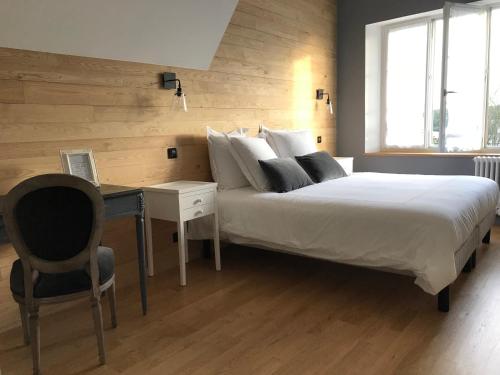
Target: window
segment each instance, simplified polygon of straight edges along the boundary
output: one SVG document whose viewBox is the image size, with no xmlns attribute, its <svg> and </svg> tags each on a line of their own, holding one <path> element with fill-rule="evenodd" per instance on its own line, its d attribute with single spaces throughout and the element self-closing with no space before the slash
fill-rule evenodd
<svg viewBox="0 0 500 375">
<path fill-rule="evenodd" d="M 406 147 L 424 147 L 426 135 L 425 133 L 426 123 L 425 115 L 426 97 L 427 55 L 428 27 L 426 23 L 420 23 L 412 25 L 404 26 L 391 29 L 387 32 L 386 102 L 386 127 L 385 142 L 387 146 Z"/>
<path fill-rule="evenodd" d="M 444 145 L 445 151 L 472 151 L 481 149 L 485 127 L 485 92 L 486 88 L 485 77 L 487 66 L 487 52 L 488 37 L 487 22 L 488 18 L 487 13 L 484 9 L 461 6 L 453 6 L 449 11 L 449 31 L 446 63 L 443 67 L 443 74 L 446 74 L 445 95 L 445 120 L 445 138 Z"/>
<path fill-rule="evenodd" d="M 437 147 L 439 142 L 440 97 L 441 77 L 441 64 L 443 24 L 442 19 L 427 19 L 400 26 L 391 27 L 386 30 L 385 109 L 385 147 L 390 148 L 428 148 Z"/>
<path fill-rule="evenodd" d="M 444 15 L 431 15 L 402 22 L 383 25 L 381 48 L 380 144 L 382 149 L 426 150 L 440 152 L 460 152 L 477 151 L 487 148 L 500 148 L 500 8 L 452 4 L 445 7 Z"/>
</svg>

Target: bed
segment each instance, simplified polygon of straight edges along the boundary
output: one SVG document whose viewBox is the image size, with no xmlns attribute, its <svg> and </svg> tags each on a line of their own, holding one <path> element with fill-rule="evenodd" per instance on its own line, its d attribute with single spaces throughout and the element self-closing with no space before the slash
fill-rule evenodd
<svg viewBox="0 0 500 375">
<path fill-rule="evenodd" d="M 468 176 L 437 176 L 370 173 L 356 173 L 350 176 L 320 183 L 282 194 L 271 192 L 259 192 L 250 187 L 221 191 L 218 195 L 219 221 L 222 238 L 232 243 L 248 245 L 358 266 L 371 267 L 413 275 L 416 284 L 426 292 L 438 296 L 438 306 L 441 311 L 449 311 L 449 287 L 465 266 L 473 266 L 475 262 L 475 252 L 482 240 L 488 243 L 490 230 L 495 221 L 495 212 L 498 199 L 498 185 L 493 181 L 485 178 Z"/>
</svg>

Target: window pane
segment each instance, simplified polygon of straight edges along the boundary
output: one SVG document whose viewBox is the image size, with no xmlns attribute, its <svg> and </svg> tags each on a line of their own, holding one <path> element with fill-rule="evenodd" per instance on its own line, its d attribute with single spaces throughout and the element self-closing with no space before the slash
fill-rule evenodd
<svg viewBox="0 0 500 375">
<path fill-rule="evenodd" d="M 500 147 L 500 63 L 500 9 L 494 9 L 492 12 L 491 22 L 490 61 L 489 84 L 488 113 L 487 111 L 488 138 L 487 145 L 491 147 Z"/>
<path fill-rule="evenodd" d="M 487 19 L 485 11 L 456 6 L 452 8 L 449 28 L 448 63 L 446 115 L 447 119 L 446 130 L 446 150 L 451 151 L 464 151 L 477 150 L 481 148 L 484 128 L 486 49 L 487 30 L 486 23 Z"/>
<path fill-rule="evenodd" d="M 427 24 L 419 24 L 401 28 L 390 30 L 388 34 L 387 49 L 386 94 L 386 136 L 385 140 L 386 146 L 399 147 L 423 147 L 425 143 L 425 106 L 426 84 L 427 40 Z"/>
<path fill-rule="evenodd" d="M 429 115 L 431 116 L 429 120 L 429 125 L 431 128 L 429 132 L 429 136 L 430 138 L 428 143 L 430 147 L 439 147 L 440 119 L 441 93 L 442 62 L 443 28 L 443 19 L 433 21 L 434 31 L 432 43 L 432 55 L 430 70 L 430 99 L 429 97 L 430 108 Z"/>
</svg>

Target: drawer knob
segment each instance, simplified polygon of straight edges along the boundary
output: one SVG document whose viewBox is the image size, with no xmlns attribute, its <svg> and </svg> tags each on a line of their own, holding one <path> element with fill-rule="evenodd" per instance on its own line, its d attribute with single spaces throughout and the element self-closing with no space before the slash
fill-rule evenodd
<svg viewBox="0 0 500 375">
<path fill-rule="evenodd" d="M 202 200 L 203 199 L 199 198 L 197 199 L 192 203 L 195 205 L 203 203 L 202 202 Z"/>
<path fill-rule="evenodd" d="M 203 215 L 203 210 L 200 210 L 196 211 L 194 215 L 197 216 L 201 215 L 202 213 Z"/>
</svg>

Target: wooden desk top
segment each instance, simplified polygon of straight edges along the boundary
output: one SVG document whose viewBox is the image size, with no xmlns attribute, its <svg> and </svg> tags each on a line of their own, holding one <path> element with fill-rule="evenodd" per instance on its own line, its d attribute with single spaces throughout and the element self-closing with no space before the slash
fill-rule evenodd
<svg viewBox="0 0 500 375">
<path fill-rule="evenodd" d="M 126 195 L 135 193 L 139 193 L 143 191 L 143 189 L 139 187 L 134 187 L 115 185 L 106 184 L 102 184 L 101 186 L 100 184 L 99 190 L 103 196 L 104 198 L 116 196 Z"/>
<path fill-rule="evenodd" d="M 142 192 L 142 188 L 136 187 L 121 186 L 119 185 L 102 184 L 98 189 L 101 193 L 104 199 L 108 198 L 117 197 L 130 194 L 136 194 Z M 2 214 L 3 208 L 3 201 L 5 197 L 3 194 L 0 198 L 0 215 Z"/>
</svg>

